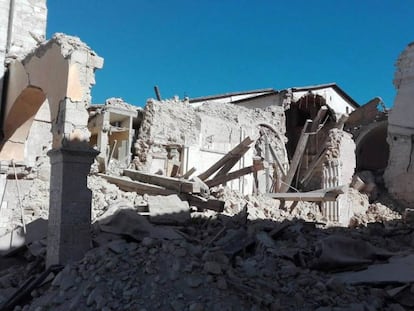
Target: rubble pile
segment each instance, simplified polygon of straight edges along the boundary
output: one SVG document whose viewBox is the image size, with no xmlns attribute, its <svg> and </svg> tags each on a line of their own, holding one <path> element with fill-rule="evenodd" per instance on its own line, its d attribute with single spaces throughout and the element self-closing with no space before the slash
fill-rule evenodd
<svg viewBox="0 0 414 311">
<path fill-rule="evenodd" d="M 413 75 L 414 43 L 409 44 L 398 60 L 394 82 L 398 93 L 390 114 L 378 96 L 362 107 L 334 83 L 284 89 L 263 89 L 194 98 L 161 100 L 159 89 L 155 87 L 157 100 L 149 99 L 142 109 L 126 103 L 120 98 L 109 98 L 104 105 L 91 105 L 91 87 L 95 84 L 94 71 L 103 67 L 103 60 L 78 38 L 58 33 L 45 42 L 46 6 L 42 0 L 3 6 L 4 23 L 10 31 L 3 39 L 6 63 L 0 65 L 0 78 L 3 82 L 0 154 L 0 310 L 175 310 L 195 311 L 212 310 L 302 310 L 335 311 L 414 310 L 414 209 L 409 207 L 414 200 L 412 155 L 414 79 Z"/>
<path fill-rule="evenodd" d="M 242 195 L 225 187 L 213 187 L 211 194 L 225 202 L 223 214 L 209 210 L 192 212 L 190 218 L 175 227 L 151 224 L 151 219 L 139 214 L 151 200 L 156 200 L 157 196 L 139 195 L 134 192 L 125 192 L 101 177 L 92 175 L 87 182 L 93 193 L 94 247 L 82 260 L 66 266 L 57 276 L 51 273 L 43 284 L 30 291 L 29 298 L 21 300 L 15 310 L 76 310 L 187 310 L 322 310 L 401 310 L 387 291 L 394 290 L 395 282 L 348 285 L 337 271 L 356 270 L 386 262 L 389 257 L 409 254 L 413 246 L 411 240 L 413 228 L 399 220 L 402 216 L 379 203 L 369 204 L 367 196 L 352 190 L 355 205 L 360 204 L 366 212 L 354 217 L 351 224 L 353 229 L 331 227 L 327 228 L 318 205 L 310 202 L 300 202 L 283 206 L 277 201 L 262 195 Z M 0 302 L 4 303 L 29 279 L 37 278 L 43 270 L 46 242 L 44 238 L 36 244 L 31 244 L 20 261 L 13 257 L 15 266 L 0 270 Z M 39 190 L 44 184 L 37 180 L 33 189 L 34 193 L 48 192 Z M 34 206 L 40 200 L 31 196 Z"/>
<path fill-rule="evenodd" d="M 318 205 L 311 202 L 300 201 L 295 204 L 291 203 L 281 206 L 280 201 L 272 199 L 265 195 L 260 194 L 256 195 L 243 195 L 226 187 L 218 187 L 212 194 L 219 199 L 223 200 L 225 203 L 223 214 L 230 216 L 236 215 L 244 209 L 247 209 L 249 220 L 266 219 L 277 221 L 282 221 L 286 219 L 290 220 L 296 218 L 311 221 L 323 221 L 323 217 Z"/>
<path fill-rule="evenodd" d="M 407 296 L 412 294 L 404 290 L 414 284 L 414 279 L 392 274 L 393 280 L 385 271 L 382 279 L 373 281 L 369 277 L 355 282 L 361 269 L 383 265 L 394 260 L 411 259 L 406 255 L 413 252 L 412 237 L 413 228 L 398 221 L 373 224 L 355 229 L 339 228 L 322 229 L 319 224 L 294 219 L 281 222 L 266 220 L 249 220 L 250 215 L 244 210 L 232 217 L 220 214 L 192 218 L 183 226 L 171 226 L 153 225 L 143 216 L 138 215 L 135 210 L 124 210 L 104 218 L 95 224 L 95 247 L 80 261 L 68 265 L 52 279 L 51 274 L 42 285 L 29 293 L 33 300 L 22 300 L 14 310 L 233 310 L 402 310 L 414 306 Z M 33 268 L 43 266 L 31 255 L 27 265 L 0 271 L 0 293 L 2 302 L 22 286 L 25 277 L 41 272 Z"/>
</svg>

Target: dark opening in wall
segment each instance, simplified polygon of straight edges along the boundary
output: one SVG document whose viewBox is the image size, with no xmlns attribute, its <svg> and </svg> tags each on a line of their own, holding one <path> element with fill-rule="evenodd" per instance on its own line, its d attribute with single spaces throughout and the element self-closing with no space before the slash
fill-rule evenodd
<svg viewBox="0 0 414 311">
<path fill-rule="evenodd" d="M 387 136 L 387 122 L 383 121 L 385 122 L 380 122 L 375 126 L 368 129 L 364 132 L 360 134 L 357 140 L 356 152 L 357 168 L 358 171 L 367 170 L 371 170 L 376 171 L 385 169 L 387 165 L 389 157 L 389 146 L 386 140 Z"/>
<path fill-rule="evenodd" d="M 291 104 L 289 109 L 285 111 L 286 119 L 286 135 L 288 139 L 287 148 L 289 158 L 290 160 L 293 156 L 304 125 L 307 119 L 313 120 L 316 116 L 319 110 L 322 106 L 326 104 L 325 100 L 322 96 L 311 93 L 308 93 L 299 99 L 298 101 Z M 329 118 L 329 113 L 321 122 L 325 122 L 326 118 Z M 319 138 L 318 141 L 322 142 L 324 140 Z"/>
</svg>

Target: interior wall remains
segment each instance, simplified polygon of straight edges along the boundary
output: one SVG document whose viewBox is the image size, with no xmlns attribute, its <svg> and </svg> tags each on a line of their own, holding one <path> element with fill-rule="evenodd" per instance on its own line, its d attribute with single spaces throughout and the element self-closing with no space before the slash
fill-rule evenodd
<svg viewBox="0 0 414 311">
<path fill-rule="evenodd" d="M 274 106 L 264 109 L 248 109 L 237 105 L 222 103 L 207 103 L 195 108 L 187 102 L 175 99 L 163 101 L 149 100 L 143 112 L 143 119 L 135 147 L 136 157 L 134 162 L 138 168 L 148 172 L 154 173 L 161 169 L 165 173 L 165 168 L 171 159 L 167 150 L 169 146 L 175 146 L 180 153 L 181 167 L 181 173 L 185 173 L 194 166 L 197 170 L 195 175 L 202 173 L 219 159 L 242 141 L 245 137 L 250 136 L 253 140 L 259 137 L 260 124 L 264 123 L 277 130 L 279 134 L 275 139 L 279 142 L 275 148 L 286 165 L 287 161 L 285 146 L 285 124 L 283 108 Z M 246 193 L 251 193 L 253 186 L 252 177 L 245 177 L 244 180 L 229 183 L 236 190 Z M 256 151 L 252 148 L 233 169 L 237 169 L 243 166 L 252 165 L 253 155 Z M 264 157 L 263 150 L 260 156 Z"/>
<path fill-rule="evenodd" d="M 397 199 L 406 204 L 409 205 L 414 203 L 414 163 L 414 118 L 412 117 L 414 114 L 414 42 L 407 46 L 405 50 L 400 55 L 396 64 L 396 70 L 394 78 L 394 85 L 397 91 L 397 94 L 394 102 L 394 106 L 389 115 L 388 122 L 388 135 L 387 140 L 390 147 L 390 154 L 388 164 L 384 174 L 384 180 L 389 192 Z"/>
</svg>

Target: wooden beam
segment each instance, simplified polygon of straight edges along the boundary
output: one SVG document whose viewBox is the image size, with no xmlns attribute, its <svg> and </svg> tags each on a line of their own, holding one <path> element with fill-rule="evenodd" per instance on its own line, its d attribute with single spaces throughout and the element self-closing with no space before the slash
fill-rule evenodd
<svg viewBox="0 0 414 311">
<path fill-rule="evenodd" d="M 265 192 L 268 193 L 272 191 L 270 191 L 271 187 L 271 181 L 272 179 L 270 175 L 270 169 L 269 165 L 268 165 L 265 170 Z M 269 147 L 270 145 L 269 140 L 267 135 L 264 135 L 265 145 L 265 149 L 264 158 L 267 163 L 270 164 L 269 152 Z"/>
<path fill-rule="evenodd" d="M 224 201 L 213 199 L 207 199 L 194 195 L 186 194 L 182 194 L 181 193 L 180 198 L 187 200 L 189 202 L 190 206 L 194 206 L 201 210 L 206 210 L 204 209 L 212 210 L 218 212 L 223 212 L 225 203 Z"/>
<path fill-rule="evenodd" d="M 305 182 L 312 177 L 313 174 L 316 167 L 320 165 L 323 161 L 327 150 L 326 148 L 323 148 L 315 158 L 313 159 L 308 168 L 304 174 L 304 175 L 300 181 L 301 184 L 305 186 L 306 186 Z"/>
<path fill-rule="evenodd" d="M 302 130 L 302 132 L 295 150 L 295 152 L 291 162 L 290 167 L 284 180 L 280 190 L 282 192 L 287 192 L 292 182 L 300 161 L 306 148 L 309 136 L 308 130 L 312 122 L 311 120 L 306 120 L 306 121 Z"/>
<path fill-rule="evenodd" d="M 310 128 L 310 132 L 314 132 L 318 130 L 320 123 L 324 118 L 326 115 L 328 111 L 328 107 L 324 105 L 325 106 L 321 106 L 317 114 L 313 120 L 313 122 Z"/>
<path fill-rule="evenodd" d="M 264 167 L 263 163 L 258 164 L 260 165 L 254 165 L 247 167 L 241 169 L 230 173 L 226 175 L 216 177 L 212 179 L 205 182 L 209 187 L 213 187 L 224 183 L 231 180 L 236 179 L 245 175 L 264 169 Z"/>
<path fill-rule="evenodd" d="M 325 117 L 328 111 L 328 107 L 326 106 L 321 106 L 317 114 L 313 120 L 312 124 L 310 128 L 310 132 L 314 134 L 312 136 L 310 139 L 309 150 L 309 154 L 313 155 L 318 152 L 317 151 L 317 132 L 319 128 L 321 122 Z"/>
<path fill-rule="evenodd" d="M 327 188 L 310 191 L 307 193 L 326 193 L 335 194 L 340 195 L 338 194 L 343 194 L 345 193 L 347 188 L 349 188 L 345 185 L 341 185 L 339 186 L 331 187 Z"/>
<path fill-rule="evenodd" d="M 271 145 L 269 143 L 269 150 L 273 158 L 277 164 L 282 174 L 282 176 L 283 180 L 286 176 L 285 168 L 283 167 L 282 163 L 278 157 L 275 151 Z"/>
<path fill-rule="evenodd" d="M 339 194 L 328 192 L 304 192 L 302 193 L 270 193 L 265 195 L 267 196 L 276 199 L 287 201 L 299 201 L 318 202 L 331 201 L 335 201 L 337 197 Z"/>
<path fill-rule="evenodd" d="M 170 190 L 163 187 L 158 186 L 140 182 L 128 180 L 120 177 L 117 177 L 104 174 L 99 174 L 97 175 L 105 179 L 109 182 L 114 184 L 118 186 L 121 190 L 131 192 L 135 192 L 142 195 L 146 194 L 151 195 L 165 195 L 176 194 L 176 191 Z"/>
<path fill-rule="evenodd" d="M 200 193 L 200 188 L 197 183 L 186 180 L 165 176 L 145 173 L 134 170 L 124 169 L 123 174 L 125 176 L 127 176 L 134 180 L 145 183 L 161 186 L 171 190 L 175 190 L 176 192 L 195 193 Z"/>
<path fill-rule="evenodd" d="M 250 146 L 250 144 L 254 141 L 250 137 L 246 137 L 242 142 L 235 147 L 207 170 L 198 176 L 201 180 L 205 180 L 208 178 L 224 165 L 228 160 L 234 157 L 236 157 L 243 151 L 244 147 Z"/>
<path fill-rule="evenodd" d="M 190 179 L 188 178 L 197 170 L 195 169 L 197 168 L 193 167 L 185 173 L 182 177 L 182 178 L 186 179 Z"/>
<path fill-rule="evenodd" d="M 245 147 L 244 147 L 237 156 L 235 156 L 231 159 L 229 159 L 217 173 L 215 176 L 216 177 L 224 175 L 228 173 L 234 166 L 245 154 L 250 148 L 249 146 Z"/>
<path fill-rule="evenodd" d="M 342 130 L 345 124 L 349 117 L 349 115 L 347 114 L 342 114 L 338 120 L 337 121 L 334 127 Z"/>
</svg>

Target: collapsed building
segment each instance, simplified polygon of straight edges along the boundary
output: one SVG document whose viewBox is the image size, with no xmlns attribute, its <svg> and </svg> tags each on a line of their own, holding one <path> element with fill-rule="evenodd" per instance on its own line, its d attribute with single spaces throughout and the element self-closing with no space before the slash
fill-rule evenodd
<svg viewBox="0 0 414 311">
<path fill-rule="evenodd" d="M 185 225 L 194 218 L 213 214 L 224 224 L 221 230 L 210 229 L 212 236 L 204 235 L 191 225 L 179 233 L 189 242 L 202 242 L 203 247 L 227 247 L 231 258 L 253 245 L 245 231 L 236 231 L 229 241 L 242 239 L 242 247 L 236 250 L 221 235 L 234 229 L 221 215 L 232 215 L 246 227 L 246 221 L 268 220 L 281 221 L 300 218 L 325 227 L 354 227 L 367 222 L 399 219 L 402 215 L 378 203 L 369 204 L 388 191 L 398 204 L 407 207 L 413 201 L 411 176 L 412 126 L 409 113 L 414 91 L 412 83 L 413 45 L 409 45 L 399 58 L 394 83 L 398 91 L 394 108 L 389 112 L 379 96 L 361 106 L 335 83 L 290 88 L 282 90 L 264 89 L 193 98 L 149 99 L 143 108 L 129 104 L 118 98 L 110 98 L 103 104 L 92 104 L 90 91 L 95 82 L 94 71 L 103 67 L 103 59 L 78 38 L 59 33 L 45 41 L 46 11 L 45 0 L 19 2 L 2 0 L 0 4 L 0 14 L 6 22 L 0 34 L 0 82 L 1 98 L 0 191 L 2 195 L 0 214 L 0 253 L 8 255 L 26 245 L 33 253 L 45 255 L 48 269 L 82 260 L 92 244 L 105 245 L 105 238 L 92 236 L 91 220 L 108 234 L 120 234 L 144 243 L 136 226 L 143 225 L 142 230 L 153 230 L 164 239 L 178 239 L 176 231 L 164 228 L 158 231 L 140 217 L 148 217 L 152 224 Z M 213 275 L 222 275 L 210 257 L 203 269 Z M 112 214 L 120 205 L 133 209 L 134 213 L 124 212 L 119 220 Z M 264 237 L 262 230 L 259 246 L 273 248 L 273 242 Z M 272 239 L 289 226 L 283 225 L 268 233 Z M 148 238 L 144 244 L 148 249 L 155 246 Z M 43 222 L 39 228 L 39 218 L 47 219 L 47 231 Z M 44 242 L 36 244 L 32 231 Z M 116 244 L 111 249 L 116 253 L 122 253 Z M 379 215 L 379 210 L 389 214 L 389 218 Z M 301 259 L 303 268 L 309 258 Z M 47 255 L 38 251 L 47 247 Z M 278 259 L 291 256 L 284 253 Z"/>
</svg>

